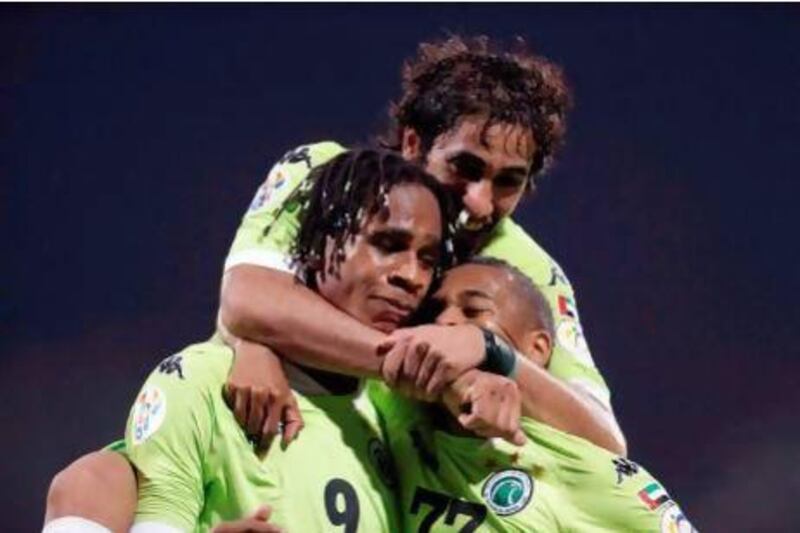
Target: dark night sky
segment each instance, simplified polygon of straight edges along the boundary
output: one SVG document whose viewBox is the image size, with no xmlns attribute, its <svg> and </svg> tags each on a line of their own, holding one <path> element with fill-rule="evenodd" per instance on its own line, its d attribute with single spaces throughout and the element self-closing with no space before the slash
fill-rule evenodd
<svg viewBox="0 0 800 533">
<path fill-rule="evenodd" d="M 443 30 L 526 36 L 536 49 L 564 66 L 576 98 L 566 150 L 536 196 L 521 207 L 517 218 L 562 264 L 575 285 L 584 324 L 595 358 L 612 386 L 616 410 L 629 439 L 631 456 L 661 478 L 698 528 L 710 531 L 798 531 L 800 518 L 793 496 L 800 490 L 800 463 L 798 311 L 792 300 L 800 288 L 796 164 L 800 134 L 800 5 L 448 5 L 29 6 L 0 6 L 0 168 L 4 260 L 0 289 L 0 383 L 4 392 L 0 417 L 5 531 L 29 531 L 39 526 L 48 479 L 70 460 L 121 435 L 129 403 L 153 362 L 211 333 L 222 262 L 239 219 L 271 161 L 295 144 L 331 138 L 347 143 L 366 140 L 384 125 L 388 100 L 399 95 L 399 66 L 419 41 L 443 35 Z"/>
</svg>

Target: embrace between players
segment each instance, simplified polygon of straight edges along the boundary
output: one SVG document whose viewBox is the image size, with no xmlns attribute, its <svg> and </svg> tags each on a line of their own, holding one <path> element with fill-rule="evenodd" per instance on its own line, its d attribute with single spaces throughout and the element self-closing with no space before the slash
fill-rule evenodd
<svg viewBox="0 0 800 533">
<path fill-rule="evenodd" d="M 231 531 L 691 531 L 691 526 L 661 485 L 639 466 L 625 458 L 625 444 L 610 407 L 609 390 L 593 362 L 581 328 L 571 286 L 558 265 L 509 217 L 526 191 L 531 191 L 563 140 L 569 95 L 558 67 L 523 50 L 504 52 L 491 49 L 485 39 L 448 38 L 445 42 L 421 45 L 418 57 L 404 67 L 404 94 L 391 111 L 396 126 L 384 149 L 347 150 L 333 141 L 307 145 L 289 152 L 273 167 L 244 217 L 225 263 L 217 332 L 210 341 L 191 346 L 161 362 L 146 381 L 131 410 L 123 442 L 81 458 L 55 477 L 48 495 L 45 531 L 134 531 L 138 533 L 204 530 Z"/>
</svg>

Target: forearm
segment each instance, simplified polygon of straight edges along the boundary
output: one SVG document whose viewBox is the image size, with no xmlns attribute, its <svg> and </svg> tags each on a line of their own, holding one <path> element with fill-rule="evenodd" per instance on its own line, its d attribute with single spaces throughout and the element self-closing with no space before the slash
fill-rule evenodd
<svg viewBox="0 0 800 533">
<path fill-rule="evenodd" d="M 522 397 L 522 414 L 560 430 L 585 439 L 616 454 L 626 455 L 627 451 L 625 440 L 612 412 L 587 394 L 558 380 L 541 367 L 519 356 L 516 378 Z"/>
<path fill-rule="evenodd" d="M 377 346 L 384 338 L 383 334 L 360 323 L 327 302 L 317 294 L 300 284 L 289 274 L 256 266 L 242 265 L 230 269 L 223 278 L 220 315 L 223 325 L 235 336 L 269 346 L 291 361 L 315 368 L 361 377 L 377 377 L 380 372 L 382 357 L 377 354 Z"/>
</svg>

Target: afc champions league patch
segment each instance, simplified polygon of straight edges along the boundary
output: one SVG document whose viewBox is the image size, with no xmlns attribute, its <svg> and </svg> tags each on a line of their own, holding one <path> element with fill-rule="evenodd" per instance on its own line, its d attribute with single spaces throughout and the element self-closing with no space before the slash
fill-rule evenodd
<svg viewBox="0 0 800 533">
<path fill-rule="evenodd" d="M 257 211 L 267 204 L 275 193 L 284 187 L 289 180 L 286 170 L 282 168 L 282 165 L 276 165 L 270 172 L 264 182 L 257 191 L 248 209 L 251 212 Z"/>
<path fill-rule="evenodd" d="M 507 469 L 495 473 L 486 480 L 481 494 L 489 507 L 499 516 L 510 516 L 524 509 L 531 500 L 534 488 L 534 482 L 530 475 L 520 470 L 512 469 Z"/>
<path fill-rule="evenodd" d="M 595 366 L 592 358 L 580 324 L 576 319 L 568 318 L 560 320 L 556 329 L 556 335 L 558 343 L 580 361 L 589 366 Z"/>
<path fill-rule="evenodd" d="M 140 393 L 136 400 L 133 408 L 131 426 L 131 433 L 134 446 L 135 445 L 141 444 L 156 432 L 164 421 L 167 407 L 166 396 L 157 386 L 151 385 L 147 385 Z"/>
<path fill-rule="evenodd" d="M 694 533 L 696 530 L 683 513 L 678 505 L 673 502 L 662 512 L 660 526 L 661 533 Z"/>
<path fill-rule="evenodd" d="M 556 313 L 559 321 L 556 327 L 556 336 L 558 344 L 568 351 L 581 362 L 591 367 L 595 367 L 580 323 L 576 306 L 572 298 L 563 294 L 558 296 Z"/>
</svg>

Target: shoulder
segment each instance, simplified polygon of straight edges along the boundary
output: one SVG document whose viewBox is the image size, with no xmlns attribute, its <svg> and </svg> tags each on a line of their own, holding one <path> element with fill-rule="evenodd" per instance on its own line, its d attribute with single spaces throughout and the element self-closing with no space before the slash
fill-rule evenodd
<svg viewBox="0 0 800 533">
<path fill-rule="evenodd" d="M 498 258 L 504 260 L 517 268 L 529 277 L 538 286 L 547 286 L 561 284 L 569 286 L 569 282 L 560 266 L 527 232 L 509 217 L 505 217 L 498 224 L 487 243 L 480 251 L 481 255 Z"/>
<path fill-rule="evenodd" d="M 221 389 L 231 365 L 233 356 L 231 350 L 223 345 L 209 342 L 191 346 L 164 359 L 156 365 L 136 397 L 131 410 L 128 429 L 131 443 L 135 446 L 144 442 L 156 433 L 160 427 L 182 427 L 194 420 L 207 419 L 215 409 L 221 395 Z"/>
</svg>

